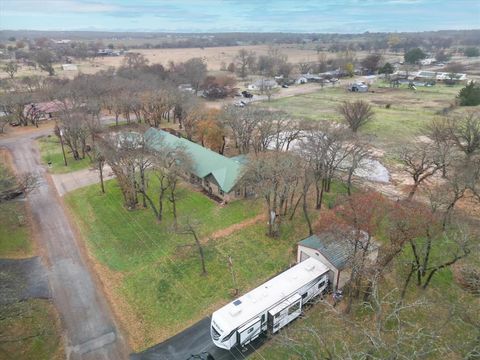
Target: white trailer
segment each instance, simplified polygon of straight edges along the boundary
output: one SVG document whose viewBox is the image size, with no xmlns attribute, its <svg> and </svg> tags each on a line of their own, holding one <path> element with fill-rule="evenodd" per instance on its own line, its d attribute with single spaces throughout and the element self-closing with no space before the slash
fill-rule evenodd
<svg viewBox="0 0 480 360">
<path fill-rule="evenodd" d="M 313 298 L 325 292 L 328 286 L 328 275 L 329 269 L 321 262 L 313 258 L 309 258 L 287 270 L 246 294 L 214 312 L 212 316 L 211 327 L 211 336 L 215 345 L 221 348 L 230 349 L 235 346 L 244 346 L 254 340 L 263 332 L 269 331 L 275 333 L 300 315 L 304 304 Z"/>
</svg>

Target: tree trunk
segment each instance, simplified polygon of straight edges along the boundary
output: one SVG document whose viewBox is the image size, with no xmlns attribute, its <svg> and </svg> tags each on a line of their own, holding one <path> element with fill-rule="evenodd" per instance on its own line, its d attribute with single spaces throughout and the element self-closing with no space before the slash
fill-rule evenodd
<svg viewBox="0 0 480 360">
<path fill-rule="evenodd" d="M 308 208 L 307 203 L 306 192 L 304 192 L 303 197 L 303 205 L 302 205 L 304 216 L 308 226 L 309 232 L 309 236 L 311 236 L 313 235 L 313 231 L 311 221 L 308 214 Z"/>
<path fill-rule="evenodd" d="M 419 185 L 419 183 L 417 182 L 415 182 L 410 191 L 408 196 L 407 201 L 411 201 L 412 200 Z"/>
<path fill-rule="evenodd" d="M 202 268 L 202 275 L 206 275 L 207 273 L 205 264 L 205 260 L 204 255 L 203 248 L 197 236 L 196 232 L 192 227 L 191 229 L 192 233 L 194 237 L 198 250 L 200 255 Z"/>
<path fill-rule="evenodd" d="M 103 166 L 104 166 L 102 162 L 100 160 L 99 165 L 99 173 L 100 177 L 101 189 L 102 193 L 105 193 L 104 183 L 103 174 Z"/>
<path fill-rule="evenodd" d="M 177 225 L 177 217 L 176 200 L 176 196 L 175 191 L 176 187 L 176 183 L 175 183 L 171 186 L 170 193 L 170 197 L 169 199 L 172 204 L 172 212 L 174 220 L 174 226 L 176 229 Z"/>
<path fill-rule="evenodd" d="M 412 276 L 415 271 L 415 267 L 413 262 L 411 265 L 411 268 L 404 285 L 401 294 L 401 299 L 403 300 L 405 296 L 406 292 L 407 289 L 410 282 Z"/>
</svg>

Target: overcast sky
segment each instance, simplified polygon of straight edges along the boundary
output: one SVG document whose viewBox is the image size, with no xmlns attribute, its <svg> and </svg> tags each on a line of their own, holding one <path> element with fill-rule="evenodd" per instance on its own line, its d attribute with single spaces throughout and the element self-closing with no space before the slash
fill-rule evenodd
<svg viewBox="0 0 480 360">
<path fill-rule="evenodd" d="M 96 0 L 0 0 L 0 29 L 59 30 L 159 31 L 180 32 L 228 32 L 232 31 L 249 32 L 334 32 L 345 33 L 409 31 L 419 31 L 449 29 L 480 29 L 480 0 L 318 0 L 314 1 L 302 0 L 293 1 L 279 0 Z"/>
</svg>

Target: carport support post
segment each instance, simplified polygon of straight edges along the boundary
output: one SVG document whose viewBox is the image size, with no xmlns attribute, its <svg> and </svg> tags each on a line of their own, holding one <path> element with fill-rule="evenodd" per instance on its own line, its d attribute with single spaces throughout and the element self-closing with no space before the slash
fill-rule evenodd
<svg viewBox="0 0 480 360">
<path fill-rule="evenodd" d="M 64 165 L 67 166 L 68 166 L 65 153 L 63 139 L 63 131 L 64 130 L 60 129 L 60 140 L 62 151 L 64 161 Z"/>
</svg>

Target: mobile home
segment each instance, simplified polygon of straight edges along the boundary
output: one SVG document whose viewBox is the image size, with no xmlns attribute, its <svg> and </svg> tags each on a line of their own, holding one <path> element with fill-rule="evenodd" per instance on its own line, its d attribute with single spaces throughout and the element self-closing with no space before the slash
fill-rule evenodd
<svg viewBox="0 0 480 360">
<path fill-rule="evenodd" d="M 262 333 L 268 331 L 275 333 L 300 315 L 303 307 L 308 301 L 325 292 L 328 287 L 329 269 L 319 261 L 313 258 L 309 258 L 287 270 L 246 294 L 213 313 L 211 324 L 211 336 L 215 345 L 221 348 L 230 349 L 235 346 L 244 346 L 254 340 Z"/>
</svg>

